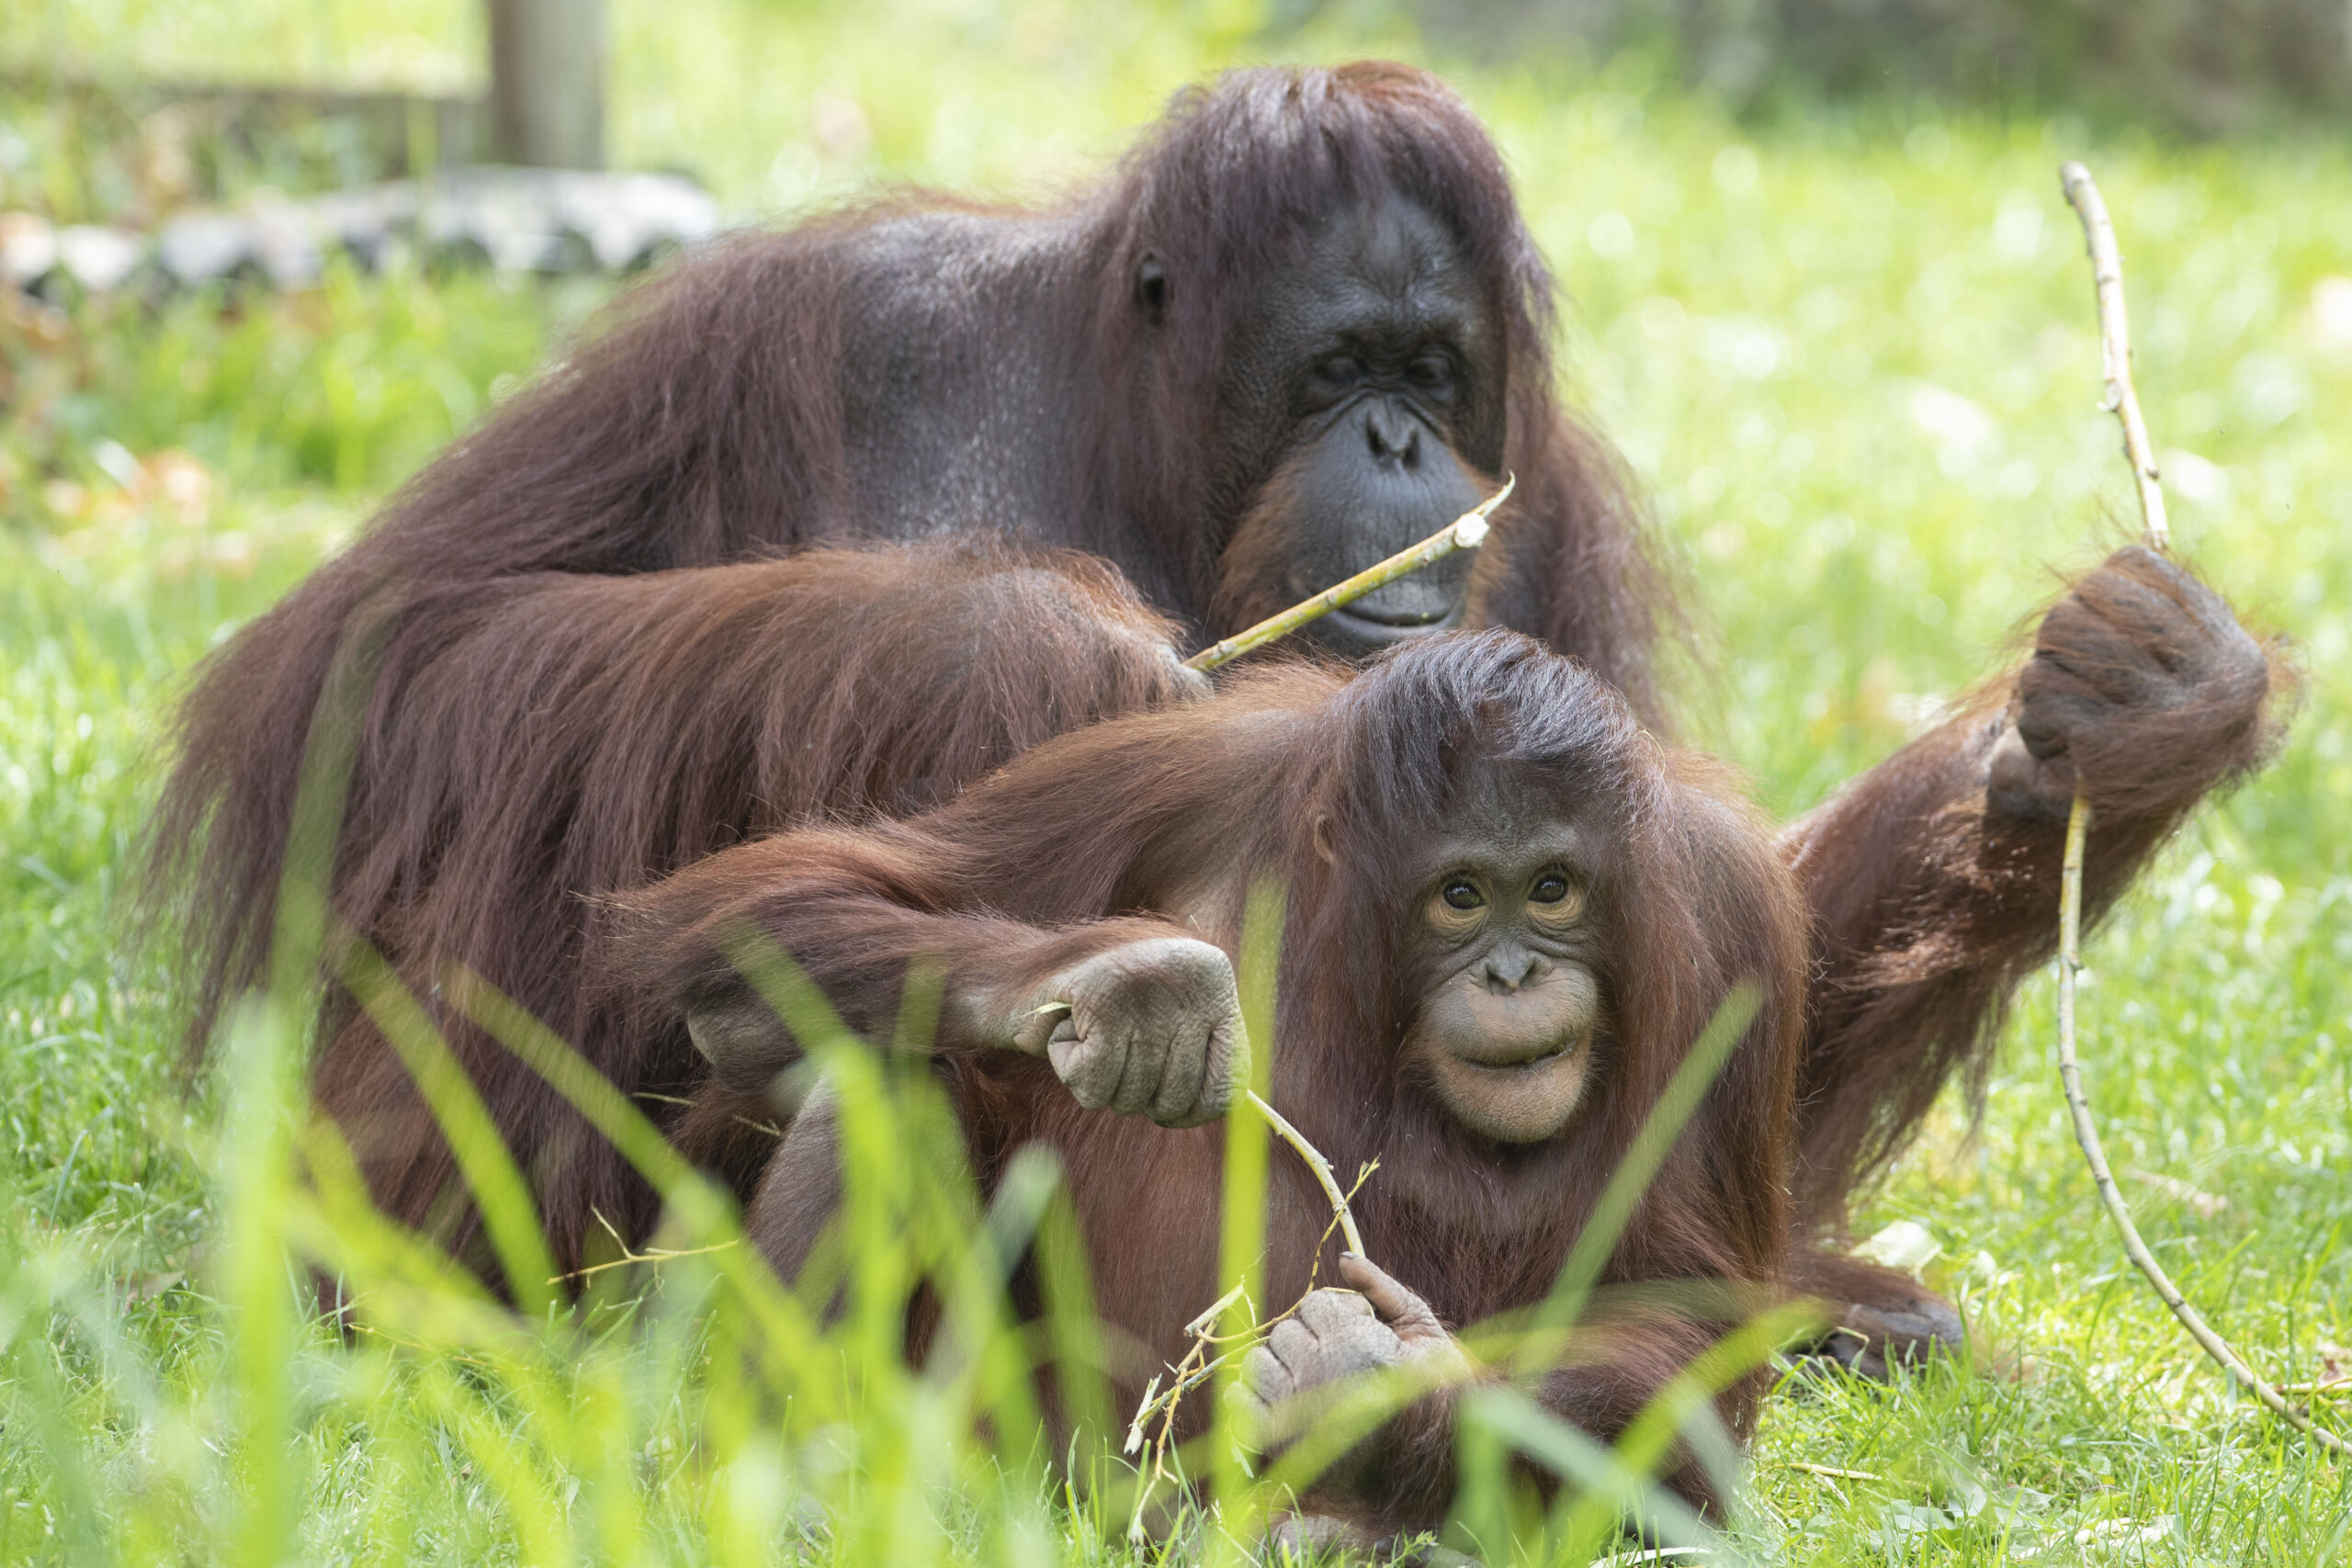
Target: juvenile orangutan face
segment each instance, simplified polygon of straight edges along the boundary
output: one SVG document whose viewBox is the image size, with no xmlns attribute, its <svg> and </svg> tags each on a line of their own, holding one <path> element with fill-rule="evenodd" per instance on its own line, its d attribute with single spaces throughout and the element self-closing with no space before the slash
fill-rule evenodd
<svg viewBox="0 0 2352 1568">
<path fill-rule="evenodd" d="M 1498 784 L 1458 816 L 1453 830 L 1431 851 L 1410 918 L 1420 973 L 1427 976 L 1419 1008 L 1402 1045 L 1403 1063 L 1466 1128 L 1499 1142 L 1521 1144 L 1545 1140 L 1564 1128 L 1584 1095 L 1601 1009 L 1599 936 L 1589 919 L 1588 897 L 1595 869 L 1591 834 L 1522 791 Z"/>
</svg>

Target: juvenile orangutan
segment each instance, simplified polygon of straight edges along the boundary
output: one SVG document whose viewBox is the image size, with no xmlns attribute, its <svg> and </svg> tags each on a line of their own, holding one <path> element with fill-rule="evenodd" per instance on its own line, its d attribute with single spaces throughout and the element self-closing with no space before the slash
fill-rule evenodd
<svg viewBox="0 0 2352 1568">
<path fill-rule="evenodd" d="M 1620 1303 L 1580 1326 L 1577 1359 L 1548 1374 L 1544 1402 L 1607 1441 L 1693 1356 L 1781 1287 L 1805 953 L 1801 899 L 1770 840 L 1713 765 L 1651 739 L 1615 688 L 1516 633 L 1421 638 L 1357 672 L 1291 664 L 1243 674 L 1208 701 L 1118 718 L 1052 739 L 932 813 L 851 827 L 808 827 L 729 850 L 619 902 L 614 974 L 668 1004 L 734 1087 L 763 1085 L 800 1053 L 729 955 L 747 932 L 778 943 L 869 1039 L 888 1036 L 910 964 L 936 965 L 944 987 L 934 1052 L 984 1181 L 1023 1144 L 1044 1142 L 1064 1161 L 1105 1319 L 1149 1352 L 1119 1378 L 1130 1400 L 1159 1360 L 1182 1355 L 1183 1324 L 1216 1298 L 1222 1124 L 1248 1049 L 1272 1050 L 1272 1100 L 1342 1171 L 1381 1161 L 1355 1205 L 1373 1267 L 1327 1252 L 1321 1269 L 1368 1294 L 1322 1293 L 1250 1363 L 1252 1387 L 1270 1405 L 1356 1371 L 1450 1348 L 1442 1325 L 1466 1325 L 1542 1300 L 1662 1088 L 1736 984 L 1758 987 L 1762 1005 L 1642 1201 L 1600 1280 Z M 1380 1531 L 1433 1525 L 1452 1495 L 1451 1393 L 1435 1394 L 1398 1416 L 1317 1505 Z M 797 1270 L 834 1201 L 829 1140 L 797 1124 L 752 1202 L 751 1233 L 787 1277 Z M 1274 1040 L 1245 1043 L 1233 973 L 1249 888 L 1269 876 L 1288 886 Z M 1270 1190 L 1268 1299 L 1289 1302 L 1306 1289 L 1329 1209 L 1304 1169 L 1278 1161 Z M 1749 1377 L 1721 1399 L 1733 1431 L 1749 1430 L 1761 1384 Z M 1686 1462 L 1672 1481 L 1703 1502 L 1708 1482 Z"/>
</svg>

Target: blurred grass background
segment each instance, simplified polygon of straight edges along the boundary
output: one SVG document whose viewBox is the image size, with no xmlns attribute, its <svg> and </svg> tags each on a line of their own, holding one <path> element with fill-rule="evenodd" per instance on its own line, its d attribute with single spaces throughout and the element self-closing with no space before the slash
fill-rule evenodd
<svg viewBox="0 0 2352 1568">
<path fill-rule="evenodd" d="M 1809 806 L 1997 664 L 2059 580 L 2132 532 L 2132 498 L 2098 387 L 2087 270 L 2053 171 L 2064 156 L 2091 162 L 2123 235 L 2142 395 L 2165 463 L 2180 545 L 2250 616 L 2292 638 L 2310 686 L 2278 764 L 2191 827 L 2090 951 L 2085 1053 L 2113 1154 L 2176 1277 L 2267 1373 L 2302 1382 L 2352 1371 L 2346 964 L 2352 957 L 2346 581 L 2352 547 L 2352 156 L 2325 124 L 2212 141 L 2137 130 L 2117 116 L 1840 97 L 1745 115 L 1654 52 L 1458 56 L 1387 7 L 1328 6 L 1281 30 L 1248 4 L 988 7 L 950 0 L 844 5 L 615 0 L 611 116 L 616 165 L 689 168 L 744 216 L 785 215 L 883 180 L 1044 197 L 1100 168 L 1183 82 L 1238 61 L 1396 53 L 1445 69 L 1493 127 L 1568 296 L 1570 391 L 1629 452 L 1690 583 L 1700 648 L 1685 693 L 1691 734 L 1748 767 L 1775 813 Z M 751 1412 L 705 1409 L 718 1286 L 680 1262 L 646 1303 L 617 1289 L 514 1371 L 468 1332 L 421 1317 L 413 1351 L 301 1329 L 294 1276 L 273 1295 L 221 1263 L 235 1187 L 221 1086 L 182 1094 L 168 1019 L 116 906 L 175 686 L 199 655 L 344 539 L 385 492 L 547 359 L 609 286 L 339 267 L 306 293 L 41 303 L 0 293 L 0 1561 L 880 1561 L 1118 1558 L 1116 1526 L 1046 1505 L 1042 1480 L 979 1475 L 969 1423 L 950 1441 L 914 1394 L 875 1396 L 866 1460 L 775 1442 Z M 1921 1223 L 1941 1247 L 1928 1278 L 1966 1303 L 1984 1363 L 1873 1391 L 1830 1384 L 1776 1395 L 1756 1448 L 1751 1549 L 1785 1562 L 2317 1563 L 2341 1558 L 2344 1481 L 2279 1438 L 2200 1360 L 2123 1264 L 2078 1164 L 2055 1085 L 2045 985 L 2018 1008 L 1977 1136 L 1956 1104 L 1860 1220 Z M 0 0 L 0 55 L 9 66 L 466 88 L 481 51 L 469 5 Z M 19 76 L 0 89 L 0 208 L 107 219 L 149 198 L 171 128 L 115 127 Z M 332 138 L 278 159 L 216 162 L 210 195 L 334 178 Z M 293 1459 L 273 1469 L 236 1438 L 276 1387 Z M 285 1314 L 279 1383 L 252 1382 L 243 1324 Z M 874 1472 L 885 1431 L 951 1468 Z M 821 1519 L 881 1499 L 937 1516 Z"/>
</svg>

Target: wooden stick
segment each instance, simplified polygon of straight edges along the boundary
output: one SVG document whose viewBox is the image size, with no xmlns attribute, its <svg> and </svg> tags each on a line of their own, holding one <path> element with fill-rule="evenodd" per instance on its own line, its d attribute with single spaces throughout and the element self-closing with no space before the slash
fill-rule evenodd
<svg viewBox="0 0 2352 1568">
<path fill-rule="evenodd" d="M 1875 1483 L 1883 1482 L 1885 1478 L 1878 1474 L 1860 1470 L 1842 1468 L 1804 1461 L 1787 1461 L 1787 1468 L 1822 1477 Z"/>
<path fill-rule="evenodd" d="M 1499 491 L 1431 536 L 1358 573 L 1294 606 L 1207 649 L 1185 662 L 1190 668 L 1207 671 L 1288 634 L 1331 611 L 1461 549 L 1478 547 L 1487 536 L 1491 514 L 1515 490 L 1515 476 L 1510 476 Z"/>
<path fill-rule="evenodd" d="M 2126 456 L 2132 468 L 2143 520 L 2150 547 L 2161 553 L 2169 549 L 2169 532 L 2156 459 L 2134 388 L 2120 251 L 2105 204 L 2086 165 L 2069 161 L 2060 170 L 2062 188 L 2082 221 L 2093 270 L 2105 389 L 2102 406 L 2116 414 L 2120 424 Z"/>
<path fill-rule="evenodd" d="M 1349 1251 L 1364 1257 L 1363 1244 L 1346 1193 L 1340 1186 L 1329 1160 L 1290 1122 L 1253 1090 L 1244 1089 L 1245 1101 L 1263 1118 L 1274 1133 L 1299 1155 L 1321 1185 L 1345 1236 Z M 1053 999 L 1034 1010 L 1036 1014 L 1070 1010 L 1071 1003 Z M 1204 1316 L 1212 1320 L 1232 1298 L 1230 1293 Z"/>
<path fill-rule="evenodd" d="M 1238 1348 L 1212 1358 L 1212 1346 L 1232 1343 L 1237 1337 L 1219 1337 L 1215 1329 L 1227 1307 L 1245 1293 L 1246 1281 L 1238 1283 L 1186 1325 L 1184 1331 L 1192 1342 L 1183 1359 L 1171 1370 L 1171 1382 L 1163 1392 L 1156 1375 L 1147 1387 L 1128 1429 L 1124 1453 L 1132 1457 L 1148 1443 L 1152 1451 L 1148 1468 L 1137 1463 L 1144 1475 L 1131 1511 L 1128 1538 L 1138 1544 L 1144 1540 L 1147 1506 L 1165 1476 L 1178 1406 L 1187 1393 L 1203 1382 Z M 1272 1131 L 1296 1152 L 1322 1187 L 1351 1252 L 1365 1255 L 1348 1194 L 1340 1188 L 1329 1162 L 1293 1124 L 1253 1090 L 1244 1090 L 1246 1101 L 1267 1123 Z M 1260 1340 L 1279 1318 L 1253 1325 L 1237 1337 L 1246 1345 Z M 1156 1439 L 1149 1434 L 1156 1416 L 1159 1429 Z M 1297 1310 L 1295 1303 L 1282 1318 Z"/>
<path fill-rule="evenodd" d="M 1360 1257 L 1364 1256 L 1364 1247 L 1347 1197 L 1338 1184 L 1332 1168 L 1328 1160 L 1295 1127 L 1253 1091 L 1245 1090 L 1248 1100 L 1267 1122 L 1272 1130 L 1295 1151 L 1313 1172 L 1324 1190 L 1343 1232 L 1348 1250 Z"/>
<path fill-rule="evenodd" d="M 2132 1261 L 2203 1351 L 2278 1416 L 2335 1455 L 2352 1454 L 2344 1439 L 2314 1425 L 2304 1412 L 2290 1405 L 2280 1390 L 2260 1380 L 2185 1297 L 2144 1243 L 2112 1172 L 2088 1106 L 2077 1055 L 2076 991 L 2079 970 L 2083 865 L 2092 807 L 2079 793 L 2071 805 L 2062 865 L 2057 1020 L 2060 1071 L 2075 1135 L 2103 1201 Z M 2071 161 L 2060 169 L 2062 188 L 2081 220 L 2093 266 L 2107 391 L 2102 405 L 2117 414 L 2135 476 L 2148 545 L 2163 552 L 2170 543 L 2156 467 L 2132 382 L 2119 252 L 2106 208 L 2086 166 Z"/>
</svg>

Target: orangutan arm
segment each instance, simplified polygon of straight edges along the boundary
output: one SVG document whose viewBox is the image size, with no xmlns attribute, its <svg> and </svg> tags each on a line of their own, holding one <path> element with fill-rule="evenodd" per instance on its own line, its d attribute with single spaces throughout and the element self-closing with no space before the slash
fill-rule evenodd
<svg viewBox="0 0 2352 1568">
<path fill-rule="evenodd" d="M 624 901 L 632 917 L 616 948 L 622 975 L 680 1013 L 723 1089 L 756 1094 L 801 1055 L 802 1043 L 769 1000 L 788 963 L 812 980 L 854 1033 L 876 1041 L 892 1036 L 910 972 L 926 965 L 939 976 L 942 1002 L 931 1049 L 954 1055 L 1008 1050 L 1046 1058 L 1080 1105 L 1146 1115 L 1166 1126 L 1192 1126 L 1221 1117 L 1249 1062 L 1232 968 L 1226 953 L 1167 921 L 1139 916 L 1043 929 L 1000 916 L 955 910 L 932 868 L 954 852 L 915 829 L 888 825 L 857 833 L 804 830 L 732 850 Z"/>
<path fill-rule="evenodd" d="M 1813 909 L 1815 959 L 1802 1077 L 1796 1194 L 1801 1224 L 1835 1224 L 1851 1188 L 1901 1147 L 1953 1069 L 1978 1066 L 2015 984 L 2054 948 L 2060 866 L 2069 803 L 2080 788 L 2096 813 L 2085 875 L 2086 911 L 2096 919 L 2199 798 L 2257 766 L 2275 737 L 2267 698 L 2286 678 L 2274 652 L 2242 630 L 2225 603 L 2175 563 L 2135 547 L 2119 552 L 2074 587 L 2041 624 L 2031 659 L 2012 677 L 1792 826 L 1781 845 Z"/>
</svg>

